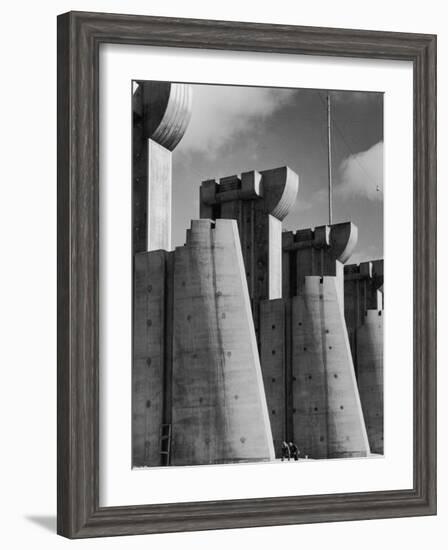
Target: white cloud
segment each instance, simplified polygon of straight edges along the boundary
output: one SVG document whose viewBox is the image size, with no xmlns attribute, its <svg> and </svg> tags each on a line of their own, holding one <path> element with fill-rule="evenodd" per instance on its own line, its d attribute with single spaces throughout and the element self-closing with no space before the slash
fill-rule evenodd
<svg viewBox="0 0 448 550">
<path fill-rule="evenodd" d="M 336 188 L 337 192 L 346 197 L 362 196 L 372 200 L 383 200 L 383 142 L 380 141 L 367 150 L 356 154 L 351 155 L 343 160 L 339 168 L 339 183 Z"/>
<path fill-rule="evenodd" d="M 257 88 L 230 86 L 193 85 L 193 108 L 191 121 L 184 137 L 178 146 L 178 150 L 187 151 L 193 151 L 215 155 L 220 149 L 231 141 L 236 135 L 252 131 L 257 124 L 291 101 L 295 90 Z"/>
</svg>

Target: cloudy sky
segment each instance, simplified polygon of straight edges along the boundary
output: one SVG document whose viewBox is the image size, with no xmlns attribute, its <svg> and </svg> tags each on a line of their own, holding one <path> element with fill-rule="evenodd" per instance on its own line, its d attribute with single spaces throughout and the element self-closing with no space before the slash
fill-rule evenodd
<svg viewBox="0 0 448 550">
<path fill-rule="evenodd" d="M 199 187 L 202 180 L 227 176 L 255 169 L 262 170 L 287 165 L 299 174 L 300 182 L 298 197 L 295 207 L 284 221 L 284 229 L 296 229 L 319 226 L 328 222 L 327 167 L 326 90 L 287 89 L 202 85 L 193 85 L 193 112 L 191 122 L 183 139 L 173 153 L 173 246 L 184 244 L 185 230 L 190 224 L 190 220 L 199 217 Z M 358 245 L 350 262 L 381 258 L 383 252 L 383 94 L 373 93 L 331 91 L 333 119 L 333 182 L 334 186 L 333 223 L 352 220 L 359 228 Z"/>
</svg>

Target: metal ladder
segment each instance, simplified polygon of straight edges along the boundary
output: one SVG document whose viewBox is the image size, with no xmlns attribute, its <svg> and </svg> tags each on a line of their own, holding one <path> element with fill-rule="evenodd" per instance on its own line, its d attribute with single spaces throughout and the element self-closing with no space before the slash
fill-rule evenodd
<svg viewBox="0 0 448 550">
<path fill-rule="evenodd" d="M 161 461 L 163 466 L 167 466 L 170 464 L 171 444 L 171 424 L 162 424 L 160 428 L 160 449 Z"/>
</svg>

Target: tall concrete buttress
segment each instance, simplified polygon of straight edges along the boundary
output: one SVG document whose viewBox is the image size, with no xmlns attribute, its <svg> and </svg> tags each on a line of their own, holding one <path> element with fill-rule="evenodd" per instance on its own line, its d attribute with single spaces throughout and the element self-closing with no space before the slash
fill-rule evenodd
<svg viewBox="0 0 448 550">
<path fill-rule="evenodd" d="M 365 456 L 369 455 L 369 445 L 353 365 L 344 316 L 343 264 L 349 257 L 357 241 L 357 229 L 352 223 L 345 223 L 308 230 L 283 233 L 283 300 L 262 301 L 260 307 L 262 322 L 260 354 L 267 401 L 270 414 L 275 447 L 278 455 L 282 439 L 293 440 L 304 455 L 314 458 L 328 458 Z"/>
<path fill-rule="evenodd" d="M 202 182 L 200 193 L 200 217 L 211 219 L 236 219 L 238 226 L 249 292 L 257 337 L 259 332 L 259 304 L 261 300 L 281 298 L 282 292 L 282 260 L 281 256 L 282 238 L 282 221 L 296 201 L 299 184 L 299 176 L 288 167 L 283 167 L 259 172 L 252 171 L 219 179 L 219 183 L 213 179 Z"/>
<path fill-rule="evenodd" d="M 222 463 L 239 461 L 270 460 L 274 458 L 272 439 L 254 330 L 237 226 L 234 220 L 217 220 L 214 224 L 209 220 L 192 221 L 185 247 L 176 249 L 174 262 L 173 367 L 173 394 L 172 401 L 173 419 L 172 464 Z"/>
<path fill-rule="evenodd" d="M 152 444 L 165 436 L 164 430 L 170 426 L 170 410 L 166 397 L 171 379 L 170 370 L 165 368 L 170 362 L 171 349 L 166 343 L 164 326 L 166 312 L 171 306 L 167 301 L 171 295 L 167 292 L 166 283 L 170 261 L 166 251 L 171 249 L 172 152 L 184 135 L 191 116 L 192 86 L 166 82 L 134 81 L 132 101 L 133 113 L 132 177 L 133 185 L 132 240 L 134 277 L 133 282 L 133 362 L 132 429 L 133 465 L 162 464 L 164 458 L 160 453 L 160 444 Z M 149 251 L 157 251 L 151 256 L 137 254 Z M 155 284 L 154 293 L 148 290 Z M 149 331 L 149 322 L 153 328 Z"/>
<path fill-rule="evenodd" d="M 188 84 L 148 81 L 134 81 L 133 102 L 133 248 L 134 253 L 150 250 L 164 249 L 168 251 L 171 247 L 171 207 L 172 185 L 172 152 L 183 137 L 191 117 L 192 101 L 192 87 Z"/>
<path fill-rule="evenodd" d="M 195 221 L 187 234 L 187 244 L 170 253 L 171 211 L 171 153 L 184 134 L 191 114 L 191 87 L 187 85 L 155 82 L 138 82 L 133 97 L 134 122 L 133 131 L 133 252 L 134 256 L 133 369 L 133 466 L 200 464 L 273 459 L 274 453 L 262 379 L 238 231 L 235 221 L 218 221 L 215 226 L 210 220 Z M 281 238 L 277 227 L 276 240 Z"/>
<path fill-rule="evenodd" d="M 383 318 L 383 260 L 377 260 L 354 265 L 345 266 L 344 273 L 345 315 L 359 390 L 371 451 L 380 454 L 384 453 L 383 406 Z"/>
<path fill-rule="evenodd" d="M 326 458 L 368 455 L 369 448 L 344 317 L 344 289 L 343 264 L 348 260 L 357 241 L 357 228 L 351 223 L 340 224 L 281 234 L 281 222 L 295 202 L 298 189 L 298 176 L 286 167 L 270 171 L 246 173 L 221 179 L 203 181 L 201 188 L 201 217 L 237 219 L 260 354 L 265 391 L 276 454 L 280 456 L 282 440 L 294 440 L 299 446 L 302 453 L 314 458 Z"/>
<path fill-rule="evenodd" d="M 210 464 L 243 461 L 273 460 L 274 454 L 270 427 L 237 226 L 233 220 L 197 220 L 187 232 L 187 243 L 173 252 L 155 251 L 136 255 L 136 293 L 138 306 L 135 310 L 134 324 L 137 329 L 137 341 L 135 361 L 138 366 L 134 380 L 134 417 L 133 466 Z"/>
</svg>

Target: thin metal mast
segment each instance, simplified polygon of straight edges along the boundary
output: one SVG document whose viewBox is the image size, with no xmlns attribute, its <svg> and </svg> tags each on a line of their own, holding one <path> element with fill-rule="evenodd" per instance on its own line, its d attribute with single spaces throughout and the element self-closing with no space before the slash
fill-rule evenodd
<svg viewBox="0 0 448 550">
<path fill-rule="evenodd" d="M 327 132 L 328 167 L 328 213 L 329 223 L 331 226 L 333 217 L 332 206 L 333 199 L 332 194 L 332 159 L 331 152 L 332 154 L 331 141 L 331 109 L 330 92 L 327 92 Z"/>
</svg>

